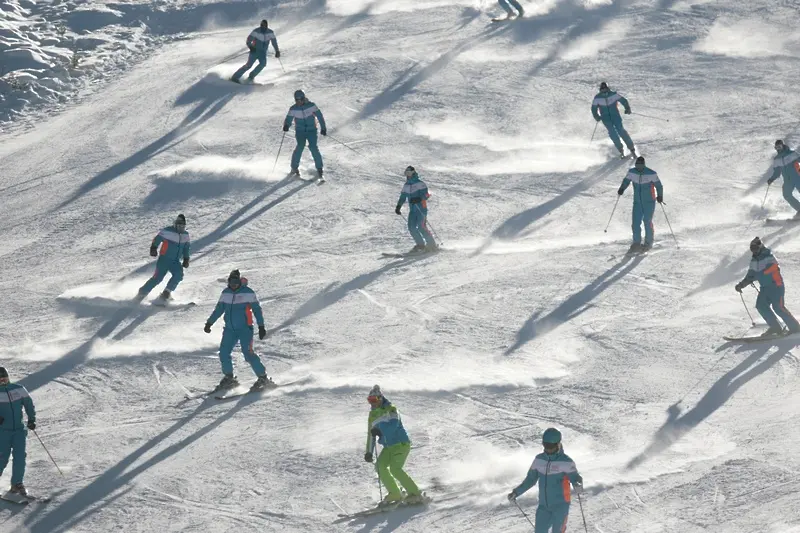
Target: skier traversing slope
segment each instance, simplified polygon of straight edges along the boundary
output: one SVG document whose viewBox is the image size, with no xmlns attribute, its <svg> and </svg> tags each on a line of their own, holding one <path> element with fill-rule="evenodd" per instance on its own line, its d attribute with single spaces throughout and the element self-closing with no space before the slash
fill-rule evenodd
<svg viewBox="0 0 800 533">
<path fill-rule="evenodd" d="M 596 121 L 602 121 L 608 132 L 609 136 L 622 157 L 626 157 L 620 137 L 621 137 L 630 152 L 630 156 L 635 156 L 635 149 L 634 144 L 630 136 L 624 128 L 622 122 L 622 118 L 618 109 L 618 103 L 623 105 L 625 114 L 631 114 L 631 109 L 629 103 L 625 98 L 610 89 L 605 81 L 600 84 L 600 92 L 594 97 L 591 108 L 592 114 Z"/>
<path fill-rule="evenodd" d="M 305 94 L 301 89 L 294 92 L 295 104 L 291 106 L 283 125 L 283 131 L 288 132 L 293 121 L 295 126 L 296 147 L 292 155 L 291 164 L 291 174 L 300 176 L 299 167 L 301 157 L 307 142 L 315 163 L 319 179 L 323 181 L 323 160 L 318 148 L 317 121 L 319 121 L 321 135 L 326 136 L 327 132 L 325 120 L 321 111 L 314 103 L 307 100 Z"/>
<path fill-rule="evenodd" d="M 401 208 L 407 199 L 409 204 L 408 225 L 409 231 L 416 244 L 410 253 L 438 250 L 438 246 L 426 224 L 428 211 L 427 200 L 430 196 L 427 186 L 419 177 L 413 166 L 408 166 L 405 171 L 406 181 L 403 187 L 395 209 L 396 215 L 401 215 Z"/>
<path fill-rule="evenodd" d="M 26 465 L 26 452 L 27 430 L 34 430 L 36 426 L 36 414 L 33 401 L 25 387 L 21 385 L 10 383 L 9 375 L 5 367 L 0 367 L 0 476 L 4 471 L 13 452 L 13 458 L 10 493 L 28 497 L 26 489 L 23 483 Z M 22 414 L 23 408 L 27 417 L 27 423 L 23 423 Z"/>
<path fill-rule="evenodd" d="M 776 314 L 781 318 L 788 328 L 790 333 L 800 333 L 800 324 L 784 305 L 785 285 L 777 260 L 772 254 L 769 248 L 765 247 L 759 237 L 755 237 L 750 244 L 750 249 L 752 256 L 749 269 L 744 279 L 735 286 L 736 292 L 742 292 L 743 288 L 755 281 L 759 282 L 760 288 L 755 307 L 770 327 L 761 335 L 766 336 L 781 334 L 783 330 Z"/>
<path fill-rule="evenodd" d="M 777 153 L 773 161 L 773 173 L 767 182 L 771 184 L 779 177 L 783 174 L 783 185 L 782 190 L 784 198 L 796 211 L 793 219 L 800 219 L 800 201 L 792 195 L 795 189 L 800 189 L 800 155 L 788 147 L 781 139 L 775 141 L 774 147 Z"/>
<path fill-rule="evenodd" d="M 152 242 L 150 249 L 150 255 L 158 258 L 153 276 L 145 282 L 138 292 L 136 299 L 141 301 L 163 280 L 167 273 L 172 274 L 165 290 L 161 293 L 160 298 L 165 301 L 169 299 L 183 278 L 183 270 L 189 267 L 190 255 L 190 237 L 186 229 L 186 220 L 184 214 L 178 214 L 172 226 L 162 228 Z"/>
<path fill-rule="evenodd" d="M 248 61 L 232 75 L 231 80 L 238 83 L 240 79 L 248 69 L 250 69 L 256 60 L 258 60 L 258 66 L 252 70 L 247 79 L 252 82 L 257 75 L 267 66 L 267 51 L 271 42 L 275 52 L 275 57 L 280 59 L 280 52 L 274 32 L 268 26 L 268 21 L 265 19 L 261 21 L 260 26 L 252 31 L 248 36 L 246 40 L 246 44 L 249 49 Z"/>
<path fill-rule="evenodd" d="M 253 349 L 253 333 L 254 317 L 258 327 L 258 336 L 261 341 L 266 335 L 262 310 L 255 292 L 247 286 L 247 278 L 242 278 L 238 270 L 233 270 L 214 310 L 207 320 L 203 331 L 210 334 L 212 325 L 222 316 L 224 316 L 224 328 L 219 350 L 219 356 L 224 376 L 215 390 L 229 389 L 238 385 L 238 380 L 234 373 L 231 354 L 235 346 L 239 343 L 245 359 L 250 365 L 258 379 L 252 386 L 251 390 L 261 390 L 275 385 L 273 381 L 267 377 L 266 370 L 259 356 Z"/>
<path fill-rule="evenodd" d="M 539 494 L 539 502 L 535 517 L 535 533 L 562 533 L 566 531 L 571 499 L 570 485 L 579 494 L 583 492 L 583 481 L 577 470 L 574 461 L 564 453 L 561 441 L 561 433 L 555 428 L 549 428 L 543 433 L 542 444 L 545 451 L 536 456 L 524 481 L 508 494 L 509 501 L 514 501 L 538 482 Z"/>
<path fill-rule="evenodd" d="M 634 168 L 631 168 L 618 189 L 618 195 L 622 195 L 625 191 L 629 184 L 633 183 L 633 199 L 632 220 L 633 242 L 627 254 L 646 252 L 651 249 L 654 241 L 654 229 L 652 221 L 655 209 L 656 202 L 663 203 L 663 187 L 656 172 L 645 166 L 645 158 L 640 156 L 636 160 Z M 645 241 L 642 245 L 641 227 L 644 223 L 645 233 Z"/>
</svg>

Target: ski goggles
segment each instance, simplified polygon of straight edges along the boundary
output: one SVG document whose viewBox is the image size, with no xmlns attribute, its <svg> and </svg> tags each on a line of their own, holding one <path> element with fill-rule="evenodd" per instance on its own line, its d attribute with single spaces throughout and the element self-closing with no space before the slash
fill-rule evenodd
<svg viewBox="0 0 800 533">
<path fill-rule="evenodd" d="M 232 289 L 240 288 L 241 284 L 241 279 L 239 278 L 229 278 L 228 281 L 228 287 Z"/>
<path fill-rule="evenodd" d="M 182 231 L 185 230 L 186 224 L 184 223 L 176 223 L 175 226 L 178 231 Z"/>
<path fill-rule="evenodd" d="M 785 145 L 782 140 L 778 140 L 777 142 L 776 140 L 774 147 L 776 151 L 780 152 L 784 150 L 785 146 Z"/>
<path fill-rule="evenodd" d="M 0 377 L 0 386 L 8 385 L 10 382 L 9 378 L 7 377 Z"/>
<path fill-rule="evenodd" d="M 381 396 L 369 395 L 367 398 L 368 403 L 372 405 L 377 405 L 381 403 L 382 402 L 382 398 Z"/>
<path fill-rule="evenodd" d="M 415 173 L 415 171 L 414 167 L 410 166 L 405 170 L 405 176 L 408 178 L 412 177 Z"/>
<path fill-rule="evenodd" d="M 546 452 L 551 453 L 558 450 L 560 444 L 556 443 L 543 443 L 543 447 Z"/>
</svg>

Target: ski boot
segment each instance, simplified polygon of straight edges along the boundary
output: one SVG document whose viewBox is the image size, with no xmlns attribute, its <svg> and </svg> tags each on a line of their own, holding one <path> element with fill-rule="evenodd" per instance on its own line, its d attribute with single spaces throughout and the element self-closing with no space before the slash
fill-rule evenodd
<svg viewBox="0 0 800 533">
<path fill-rule="evenodd" d="M 167 301 L 171 299 L 171 293 L 168 289 L 164 289 L 166 290 L 163 290 L 159 297 L 162 300 L 166 302 Z"/>
<path fill-rule="evenodd" d="M 792 220 L 800 220 L 800 211 L 798 211 L 792 218 Z"/>
<path fill-rule="evenodd" d="M 8 491 L 12 494 L 16 494 L 20 495 L 24 497 L 27 497 L 28 495 L 27 491 L 23 483 L 17 483 L 19 484 L 12 485 Z"/>
<path fill-rule="evenodd" d="M 784 330 L 780 327 L 770 327 L 764 332 L 759 336 L 762 337 L 769 337 L 776 336 L 780 335 L 784 333 Z"/>
<path fill-rule="evenodd" d="M 395 494 L 390 493 L 385 496 L 383 500 L 379 503 L 379 507 L 389 507 L 401 503 L 403 500 L 403 496 L 401 493 Z"/>
<path fill-rule="evenodd" d="M 250 391 L 253 392 L 260 391 L 264 390 L 268 388 L 275 388 L 277 385 L 268 376 L 264 375 L 258 377 L 257 381 L 251 386 Z"/>
<path fill-rule="evenodd" d="M 221 381 L 216 387 L 213 392 L 216 392 L 228 389 L 233 388 L 239 385 L 238 379 L 235 375 L 231 374 L 225 374 Z"/>
<path fill-rule="evenodd" d="M 524 17 L 524 13 L 525 13 L 524 9 L 521 6 L 519 9 L 519 14 L 518 12 L 517 18 L 521 18 Z"/>
<path fill-rule="evenodd" d="M 416 245 L 407 253 L 411 254 L 415 254 L 420 253 L 425 251 L 425 246 L 423 245 Z"/>
<path fill-rule="evenodd" d="M 439 251 L 439 246 L 435 243 L 431 244 L 429 244 L 424 247 L 424 251 L 427 252 L 435 252 Z"/>
<path fill-rule="evenodd" d="M 297 168 L 291 168 L 289 175 L 295 177 L 300 178 L 301 175 L 299 169 Z"/>
<path fill-rule="evenodd" d="M 318 178 L 318 184 L 326 183 L 324 182 L 326 181 L 323 175 L 323 170 L 324 169 L 320 168 L 318 170 L 317 168 Z"/>
<path fill-rule="evenodd" d="M 147 293 L 142 291 L 139 291 L 133 299 L 136 302 L 142 302 L 147 295 Z"/>
<path fill-rule="evenodd" d="M 229 78 L 229 80 L 235 83 L 240 84 L 241 84 L 241 81 L 239 79 L 232 76 L 232 77 Z"/>
<path fill-rule="evenodd" d="M 404 499 L 404 504 L 409 505 L 418 505 L 426 503 L 427 499 L 424 493 L 409 495 Z"/>
<path fill-rule="evenodd" d="M 652 243 L 646 243 L 642 244 L 640 249 L 640 253 L 645 253 L 651 250 L 652 248 Z"/>
<path fill-rule="evenodd" d="M 642 250 L 642 245 L 638 243 L 632 243 L 630 247 L 626 253 L 626 255 L 630 256 L 631 255 L 635 255 L 641 252 Z"/>
</svg>

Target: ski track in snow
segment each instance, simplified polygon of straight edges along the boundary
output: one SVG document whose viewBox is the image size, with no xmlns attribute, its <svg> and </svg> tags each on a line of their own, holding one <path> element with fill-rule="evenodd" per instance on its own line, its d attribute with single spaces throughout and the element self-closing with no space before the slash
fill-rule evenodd
<svg viewBox="0 0 800 533">
<path fill-rule="evenodd" d="M 499 8 L 490 0 L 336 0 L 300 2 L 30 4 L 13 0 L 0 9 L 15 16 L 0 26 L 0 51 L 12 45 L 39 62 L 63 54 L 57 44 L 87 30 L 83 43 L 95 45 L 90 84 L 20 64 L 21 74 L 44 86 L 57 78 L 70 86 L 26 103 L 0 99 L 9 126 L 0 143 L 0 222 L 3 265 L 0 360 L 36 399 L 39 433 L 67 477 L 60 479 L 37 441 L 29 440 L 26 485 L 54 501 L 22 508 L 0 505 L 0 531 L 35 533 L 130 531 L 272 531 L 341 532 L 530 531 L 530 526 L 504 496 L 525 477 L 543 429 L 557 425 L 587 484 L 583 505 L 590 532 L 800 532 L 800 458 L 796 452 L 800 350 L 791 339 L 740 346 L 720 339 L 752 329 L 733 287 L 749 267 L 748 241 L 757 234 L 777 253 L 787 285 L 786 304 L 794 310 L 800 279 L 800 226 L 765 226 L 763 220 L 790 210 L 774 186 L 760 211 L 775 138 L 800 143 L 800 122 L 792 112 L 792 74 L 797 68 L 796 10 L 788 3 L 663 0 L 530 0 L 523 20 L 490 25 Z M 219 321 L 208 336 L 202 327 L 234 267 L 248 277 L 264 308 L 269 337 L 256 343 L 271 376 L 286 387 L 222 402 L 184 396 L 210 390 L 219 379 Z M 635 114 L 625 118 L 626 128 L 664 183 L 666 210 L 680 246 L 677 250 L 660 207 L 655 215 L 657 249 L 647 256 L 627 258 L 631 196 L 626 192 L 604 234 L 626 166 L 600 127 L 591 144 L 590 102 L 601 79 L 629 98 Z M 368 390 L 376 382 L 398 406 L 414 444 L 407 470 L 435 499 L 429 507 L 340 521 L 337 514 L 370 508 L 379 499 L 374 468 L 362 462 Z M 193 258 L 175 298 L 196 307 L 160 308 L 128 301 L 154 268 L 147 253 L 150 240 L 180 212 L 187 214 Z M 287 135 L 273 171 L 281 139 L 280 125 L 298 86 L 325 112 L 330 135 L 320 140 L 328 181 L 322 188 L 286 175 L 294 139 Z M 442 253 L 399 260 L 379 256 L 412 247 L 403 219 L 393 213 L 405 166 L 413 164 L 431 189 L 430 222 L 445 244 Z M 224 81 L 240 63 L 244 35 L 267 16 L 280 42 L 285 74 L 274 58 L 252 87 Z M 77 9 L 64 35 L 49 34 L 70 9 Z M 532 517 L 538 500 L 535 489 L 518 500 Z M 254 379 L 238 351 L 234 360 L 242 381 Z M 573 505 L 569 531 L 583 530 L 580 510 Z M 308 178 L 313 166 L 306 152 L 301 168 Z M 101 59 L 125 44 L 112 62 Z"/>
</svg>

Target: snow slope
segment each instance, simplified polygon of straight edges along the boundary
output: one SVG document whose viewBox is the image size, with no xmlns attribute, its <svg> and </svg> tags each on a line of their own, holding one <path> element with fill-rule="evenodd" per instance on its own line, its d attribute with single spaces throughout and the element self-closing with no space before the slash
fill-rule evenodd
<svg viewBox="0 0 800 533">
<path fill-rule="evenodd" d="M 0 144 L 2 293 L 0 361 L 31 391 L 39 411 L 39 433 L 66 475 L 61 480 L 37 441 L 29 439 L 27 485 L 55 497 L 51 503 L 22 509 L 0 504 L 0 530 L 31 533 L 127 531 L 285 531 L 332 532 L 530 531 L 530 525 L 504 495 L 523 479 L 545 427 L 558 426 L 587 483 L 583 505 L 590 532 L 800 532 L 797 378 L 800 362 L 794 340 L 744 347 L 723 343 L 720 336 L 748 331 L 749 323 L 733 286 L 748 268 L 748 241 L 759 234 L 781 260 L 789 309 L 797 309 L 800 260 L 797 226 L 764 226 L 764 216 L 788 211 L 775 186 L 759 211 L 775 138 L 800 142 L 791 99 L 797 63 L 793 2 L 548 1 L 526 3 L 531 16 L 512 24 L 492 25 L 493 2 L 423 0 L 322 0 L 283 5 L 270 13 L 286 72 L 271 59 L 257 86 L 236 86 L 220 80 L 238 67 L 243 38 L 262 16 L 170 43 L 72 106 L 25 132 L 5 133 Z M 209 389 L 220 379 L 216 350 L 222 324 L 205 336 L 202 326 L 232 268 L 240 268 L 262 300 L 270 336 L 257 346 L 276 381 L 291 384 L 267 395 L 219 403 L 184 399 L 185 392 Z M 681 248 L 676 250 L 660 210 L 655 214 L 658 250 L 644 258 L 624 259 L 630 236 L 630 193 L 622 199 L 607 234 L 603 233 L 626 168 L 600 130 L 592 144 L 589 105 L 602 79 L 628 97 L 636 113 L 625 120 L 633 139 L 664 182 L 667 213 Z M 369 507 L 379 498 L 373 468 L 362 461 L 368 390 L 376 382 L 399 407 L 414 444 L 407 469 L 437 501 L 428 508 L 339 522 L 336 514 Z M 185 212 L 193 239 L 193 262 L 175 296 L 196 308 L 165 310 L 125 303 L 153 269 L 146 252 L 154 232 L 180 213 Z M 299 86 L 324 110 L 331 134 L 320 142 L 330 180 L 323 188 L 287 178 L 291 137 L 272 171 L 292 93 Z M 380 252 L 408 249 L 412 243 L 394 209 L 407 164 L 414 164 L 432 190 L 430 221 L 447 249 L 436 256 L 400 261 L 380 258 Z M 519 500 L 532 513 L 537 502 L 534 490 Z M 568 531 L 584 528 L 576 505 Z M 253 378 L 237 353 L 238 375 Z"/>
</svg>

